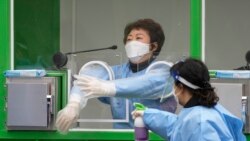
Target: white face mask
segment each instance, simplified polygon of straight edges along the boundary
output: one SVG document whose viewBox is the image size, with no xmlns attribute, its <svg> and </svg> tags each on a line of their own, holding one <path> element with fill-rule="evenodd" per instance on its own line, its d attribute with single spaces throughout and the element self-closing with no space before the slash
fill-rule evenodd
<svg viewBox="0 0 250 141">
<path fill-rule="evenodd" d="M 150 52 L 149 49 L 149 44 L 144 43 L 137 41 L 129 41 L 125 46 L 126 53 L 128 58 L 129 58 L 131 62 L 138 62 L 143 56 L 144 55 Z"/>
</svg>

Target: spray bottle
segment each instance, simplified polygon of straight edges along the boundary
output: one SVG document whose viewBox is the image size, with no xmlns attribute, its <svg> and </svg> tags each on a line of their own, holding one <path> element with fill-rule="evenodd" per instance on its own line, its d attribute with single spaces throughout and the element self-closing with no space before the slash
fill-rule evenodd
<svg viewBox="0 0 250 141">
<path fill-rule="evenodd" d="M 141 117 L 136 117 L 134 121 L 134 125 L 135 137 L 135 141 L 148 141 L 148 130 L 145 126 L 144 121 L 143 123 L 143 118 Z M 134 103 L 134 105 L 137 111 L 138 110 L 145 110 L 146 108 L 143 104 L 139 103 Z"/>
</svg>

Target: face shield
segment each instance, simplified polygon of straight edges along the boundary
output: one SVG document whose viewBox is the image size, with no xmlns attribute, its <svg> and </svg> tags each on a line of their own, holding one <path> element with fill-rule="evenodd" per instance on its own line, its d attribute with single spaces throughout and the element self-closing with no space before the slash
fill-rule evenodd
<svg viewBox="0 0 250 141">
<path fill-rule="evenodd" d="M 160 106 L 161 110 L 170 112 L 174 113 L 176 111 L 177 103 L 173 95 L 174 90 L 173 89 L 174 80 L 173 79 L 170 74 L 170 68 L 171 68 L 173 64 L 171 62 L 163 61 L 158 61 L 152 64 L 147 68 L 146 73 L 159 73 L 156 70 L 162 69 L 162 72 L 167 73 L 163 76 L 166 77 L 166 82 L 160 96 L 159 97 L 160 101 Z"/>
<path fill-rule="evenodd" d="M 167 72 L 165 73 L 170 73 L 169 71 L 170 69 L 172 67 L 173 63 L 165 61 L 158 61 L 152 64 L 147 68 L 145 73 L 151 73 L 155 71 L 156 70 L 164 68 L 166 69 L 164 70 L 169 72 Z M 172 85 L 167 85 L 173 82 L 173 79 L 169 78 L 167 83 L 165 87 L 163 92 L 162 93 L 160 102 L 162 102 L 169 97 L 173 95 L 173 89 Z"/>
<path fill-rule="evenodd" d="M 98 78 L 98 79 L 107 80 L 113 80 L 114 78 L 114 73 L 112 69 L 106 62 L 100 61 L 90 61 L 82 66 L 79 72 L 80 77 L 81 76 L 85 75 Z M 85 93 L 84 93 L 80 90 L 79 86 L 75 85 L 72 88 L 70 93 L 71 97 L 75 96 L 76 97 L 82 97 Z M 85 107 L 87 103 L 87 99 L 83 99 L 81 98 L 81 108 Z"/>
<path fill-rule="evenodd" d="M 98 79 L 109 80 L 113 80 L 114 78 L 114 73 L 112 69 L 106 62 L 100 61 L 91 61 L 87 63 L 82 66 L 79 72 L 79 76 L 86 75 L 98 78 Z"/>
</svg>

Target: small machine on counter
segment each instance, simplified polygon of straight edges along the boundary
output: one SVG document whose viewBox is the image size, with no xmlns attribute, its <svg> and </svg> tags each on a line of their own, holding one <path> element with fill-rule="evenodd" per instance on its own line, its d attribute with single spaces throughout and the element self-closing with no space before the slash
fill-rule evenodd
<svg viewBox="0 0 250 141">
<path fill-rule="evenodd" d="M 57 84 L 58 82 L 56 77 L 45 77 L 46 72 L 42 70 L 29 70 L 31 71 L 23 70 L 14 70 L 5 72 L 7 89 L 6 110 L 7 108 L 7 120 L 6 125 L 8 130 L 54 130 L 55 117 L 57 113 L 57 105 L 58 88 Z"/>
</svg>

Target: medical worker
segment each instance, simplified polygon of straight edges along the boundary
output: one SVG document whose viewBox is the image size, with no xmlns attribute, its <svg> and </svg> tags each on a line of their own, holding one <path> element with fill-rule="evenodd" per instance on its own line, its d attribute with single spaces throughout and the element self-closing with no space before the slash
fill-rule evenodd
<svg viewBox="0 0 250 141">
<path fill-rule="evenodd" d="M 130 113 L 134 110 L 133 103 L 136 102 L 142 103 L 148 107 L 175 112 L 177 104 L 173 96 L 163 99 L 164 95 L 171 92 L 173 83 L 173 80 L 170 75 L 170 69 L 171 65 L 162 64 L 157 66 L 146 72 L 147 68 L 154 63 L 156 58 L 159 54 L 164 43 L 165 36 L 161 26 L 151 19 L 141 19 L 126 25 L 124 32 L 124 41 L 126 53 L 129 60 L 127 63 L 121 65 L 113 66 L 112 69 L 116 78 L 110 82 L 86 75 L 82 76 L 81 75 L 75 76 L 76 78 L 75 84 L 79 87 L 84 94 L 80 95 L 78 99 L 73 100 L 60 112 L 56 124 L 59 131 L 65 132 L 69 129 L 69 125 L 71 125 L 79 115 L 80 107 L 81 103 L 79 99 L 83 97 L 86 98 L 103 97 L 99 99 L 106 104 L 110 104 L 112 115 L 114 119 L 126 119 L 126 98 L 129 102 L 128 107 Z M 129 122 L 121 123 L 114 123 L 114 128 L 119 128 L 126 129 L 133 128 L 133 119 L 129 113 Z M 75 111 L 73 114 L 69 111 Z M 70 103 L 75 103 L 71 106 Z M 68 115 L 70 112 L 71 116 Z"/>
<path fill-rule="evenodd" d="M 194 59 L 189 58 L 182 62 L 175 64 L 170 70 L 173 77 L 175 81 L 174 84 L 174 96 L 178 99 L 179 103 L 183 108 L 178 115 L 171 113 L 155 109 L 149 108 L 144 111 L 133 111 L 132 114 L 135 119 L 138 116 L 143 116 L 144 122 L 148 128 L 165 139 L 171 141 L 245 141 L 246 139 L 242 132 L 243 124 L 241 120 L 233 115 L 228 111 L 224 107 L 217 103 L 219 99 L 209 81 L 209 73 L 207 67 L 201 61 Z"/>
</svg>

